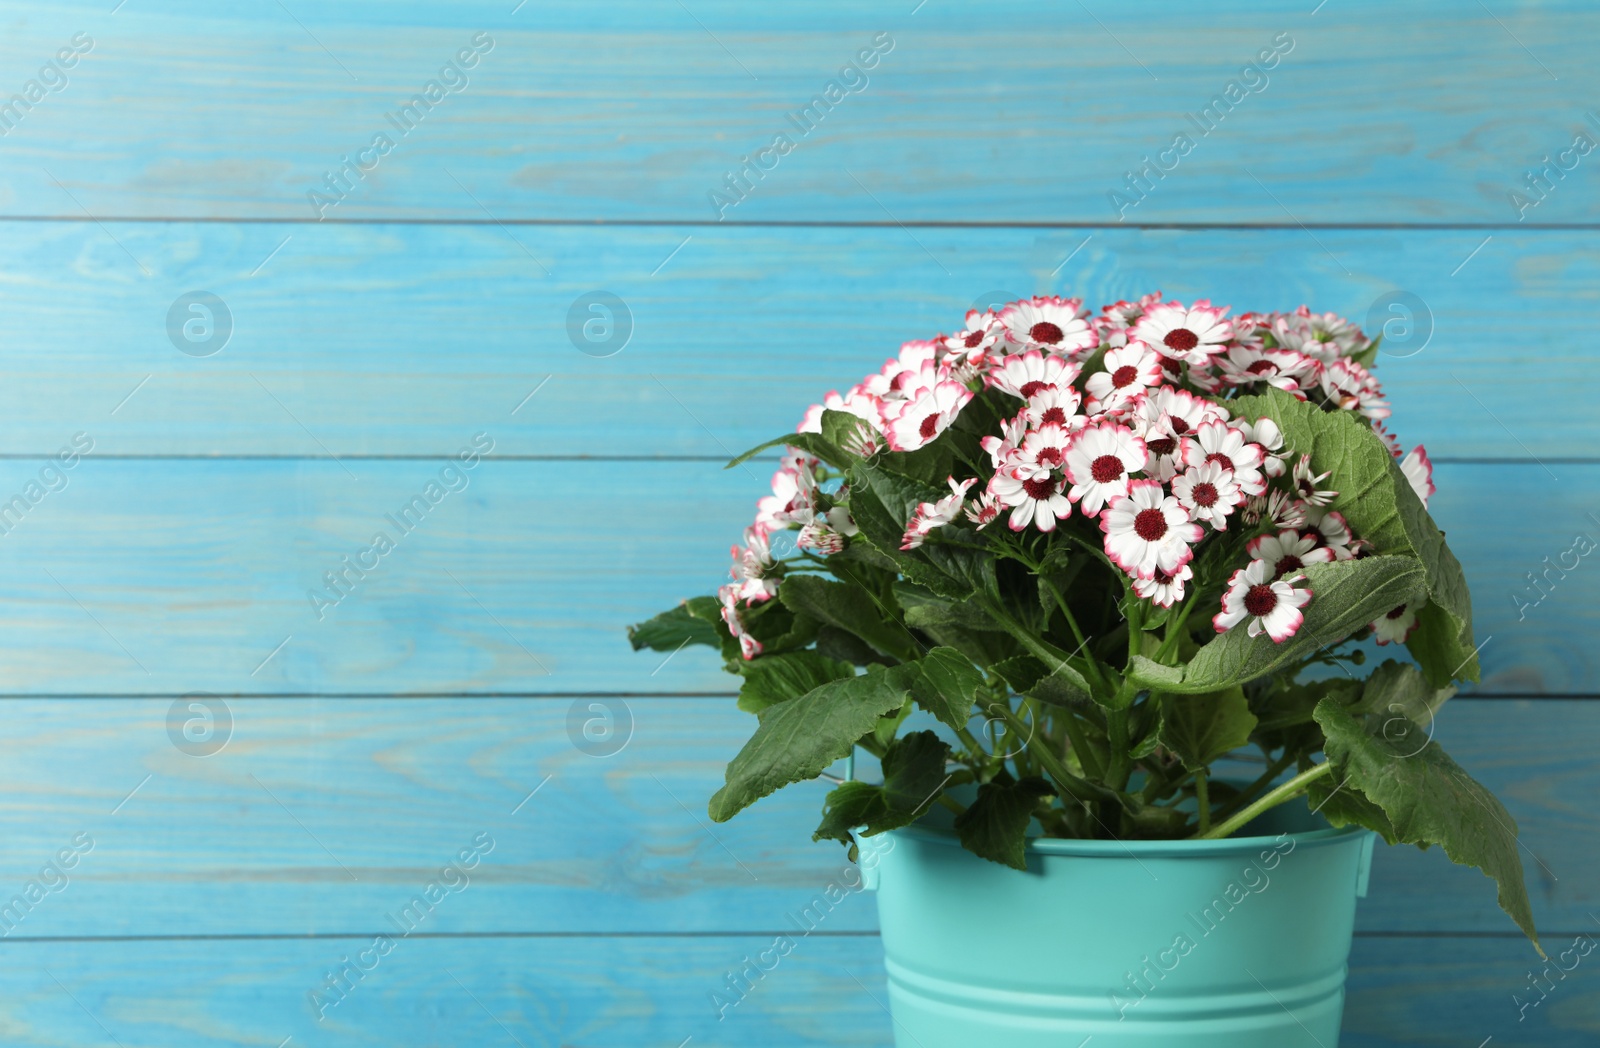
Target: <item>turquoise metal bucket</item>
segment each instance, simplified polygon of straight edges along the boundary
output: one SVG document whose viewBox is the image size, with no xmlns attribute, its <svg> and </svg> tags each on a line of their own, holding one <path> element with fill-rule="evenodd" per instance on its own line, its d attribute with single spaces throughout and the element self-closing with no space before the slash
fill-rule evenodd
<svg viewBox="0 0 1600 1048">
<path fill-rule="evenodd" d="M 916 826 L 860 842 L 866 887 L 876 889 L 897 1048 L 1336 1048 L 1357 897 L 1365 896 L 1374 836 L 1365 830 L 1317 828 L 1302 804 L 1297 812 L 1275 811 L 1245 829 L 1253 835 L 1216 841 L 1031 841 L 1026 874 L 982 860 L 963 850 L 950 833 Z"/>
</svg>

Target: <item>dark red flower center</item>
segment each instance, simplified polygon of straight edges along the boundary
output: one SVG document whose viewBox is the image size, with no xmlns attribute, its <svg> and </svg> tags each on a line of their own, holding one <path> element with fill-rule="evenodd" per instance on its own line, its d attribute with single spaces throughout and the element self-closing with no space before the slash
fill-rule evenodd
<svg viewBox="0 0 1600 1048">
<path fill-rule="evenodd" d="M 919 427 L 919 433 L 923 440 L 929 440 L 933 439 L 937 432 L 939 417 L 938 413 L 934 412 L 927 415 L 922 421 Z"/>
<path fill-rule="evenodd" d="M 1247 367 L 1246 371 L 1252 374 L 1263 375 L 1276 374 L 1279 370 L 1277 365 L 1268 360 L 1262 359 L 1254 362 Z"/>
<path fill-rule="evenodd" d="M 1161 365 L 1165 371 L 1174 376 L 1181 376 L 1182 369 L 1182 365 L 1180 361 L 1172 358 L 1162 358 Z"/>
<path fill-rule="evenodd" d="M 1152 508 L 1140 511 L 1134 518 L 1134 531 L 1142 539 L 1149 542 L 1155 542 L 1162 538 L 1168 531 L 1168 526 L 1164 513 L 1159 509 Z"/>
<path fill-rule="evenodd" d="M 1278 561 L 1275 567 L 1275 572 L 1277 576 L 1282 576 L 1291 571 L 1298 570 L 1304 566 L 1304 562 L 1298 556 L 1291 554 L 1283 557 Z"/>
<path fill-rule="evenodd" d="M 1052 423 L 1065 426 L 1067 422 L 1065 410 L 1058 406 L 1054 406 L 1045 410 L 1040 417 L 1040 425 Z"/>
<path fill-rule="evenodd" d="M 1030 327 L 1029 336 L 1035 342 L 1046 344 L 1055 344 L 1061 342 L 1064 337 L 1064 333 L 1058 325 L 1047 321 L 1042 321 Z"/>
<path fill-rule="evenodd" d="M 1112 373 L 1112 381 L 1115 388 L 1121 389 L 1132 385 L 1137 379 L 1139 375 L 1138 369 L 1131 365 L 1124 365 Z"/>
<path fill-rule="evenodd" d="M 1222 467 L 1231 471 L 1235 465 L 1230 457 L 1219 452 L 1214 452 L 1207 455 L 1205 461 L 1208 463 L 1215 463 Z"/>
<path fill-rule="evenodd" d="M 1160 585 L 1167 585 L 1171 584 L 1173 580 L 1173 576 L 1157 568 L 1154 574 L 1153 581 Z"/>
<path fill-rule="evenodd" d="M 1397 620 L 1402 617 L 1406 610 L 1406 605 L 1402 605 L 1385 614 L 1388 620 Z"/>
<path fill-rule="evenodd" d="M 964 346 L 969 349 L 974 348 L 980 344 L 985 337 L 985 332 L 980 330 L 967 333 L 964 339 Z"/>
<path fill-rule="evenodd" d="M 1211 483 L 1202 482 L 1195 485 L 1191 492 L 1192 500 L 1200 507 L 1209 508 L 1217 503 L 1219 496 L 1217 490 Z"/>
<path fill-rule="evenodd" d="M 1248 614 L 1255 617 L 1262 617 L 1271 613 L 1275 608 L 1279 599 L 1269 584 L 1258 584 L 1252 586 L 1247 592 L 1244 599 L 1245 608 Z"/>
<path fill-rule="evenodd" d="M 1188 432 L 1191 428 L 1187 422 L 1181 417 L 1175 415 L 1169 417 L 1169 424 L 1172 431 L 1176 434 L 1180 436 Z"/>
<path fill-rule="evenodd" d="M 1198 345 L 1199 341 L 1197 334 L 1186 328 L 1174 328 L 1165 335 L 1163 341 L 1166 346 L 1172 349 L 1180 351 L 1189 351 Z"/>
<path fill-rule="evenodd" d="M 1105 484 L 1114 482 L 1124 476 L 1124 469 L 1122 461 L 1114 455 L 1102 455 L 1093 460 L 1090 469 L 1092 479 L 1098 483 Z"/>
<path fill-rule="evenodd" d="M 1036 459 L 1039 463 L 1059 467 L 1063 457 L 1061 448 L 1048 446 L 1040 449 L 1036 454 Z"/>
<path fill-rule="evenodd" d="M 1176 449 L 1177 443 L 1176 438 L 1168 438 L 1164 437 L 1146 441 L 1147 450 L 1152 454 L 1159 456 L 1171 455 Z"/>
<path fill-rule="evenodd" d="M 1030 399 L 1044 390 L 1054 388 L 1052 384 L 1037 380 L 1033 380 L 1023 384 L 1019 389 L 1023 398 Z"/>
<path fill-rule="evenodd" d="M 1057 482 L 1049 478 L 1042 480 L 1027 479 L 1022 482 L 1023 489 L 1030 498 L 1037 500 L 1043 500 L 1048 499 L 1057 493 Z"/>
</svg>

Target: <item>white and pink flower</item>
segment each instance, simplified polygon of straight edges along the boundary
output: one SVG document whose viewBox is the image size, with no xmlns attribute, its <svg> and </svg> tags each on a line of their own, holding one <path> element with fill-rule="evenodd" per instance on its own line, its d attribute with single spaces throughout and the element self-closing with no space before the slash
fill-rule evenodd
<svg viewBox="0 0 1600 1048">
<path fill-rule="evenodd" d="M 1130 330 L 1129 339 L 1143 341 L 1165 356 L 1188 363 L 1195 367 L 1206 367 L 1213 355 L 1222 352 L 1233 336 L 1233 326 L 1225 317 L 1229 307 L 1212 307 L 1209 300 L 1201 299 L 1188 308 L 1176 301 L 1150 306 Z"/>
<path fill-rule="evenodd" d="M 956 334 L 944 337 L 940 340 L 944 353 L 973 362 L 978 361 L 1004 337 L 1004 328 L 997 315 L 989 311 L 970 310 L 966 315 L 964 329 Z"/>
<path fill-rule="evenodd" d="M 1136 595 L 1162 607 L 1170 607 L 1184 597 L 1185 583 L 1193 578 L 1193 568 L 1188 564 L 1184 564 L 1173 574 L 1166 573 L 1158 568 L 1150 579 L 1137 578 L 1131 579 L 1131 585 Z"/>
<path fill-rule="evenodd" d="M 1084 429 L 1073 438 L 1066 451 L 1065 462 L 1066 473 L 1073 485 L 1068 494 L 1069 499 L 1080 504 L 1083 512 L 1094 516 L 1112 498 L 1125 495 L 1129 492 L 1130 474 L 1142 470 L 1149 455 L 1146 446 L 1128 427 L 1112 423 L 1101 423 Z"/>
<path fill-rule="evenodd" d="M 988 372 L 986 378 L 989 384 L 1021 399 L 1029 400 L 1046 391 L 1068 389 L 1079 375 L 1082 366 L 1053 354 L 1046 354 L 1034 348 L 1023 353 L 1007 355 Z"/>
<path fill-rule="evenodd" d="M 1153 579 L 1158 570 L 1171 576 L 1193 558 L 1192 547 L 1203 535 L 1201 527 L 1190 520 L 1189 513 L 1174 496 L 1166 494 L 1159 482 L 1136 479 L 1130 483 L 1128 495 L 1113 498 L 1099 525 L 1105 536 L 1104 545 L 1107 556 L 1127 573 L 1137 578 Z"/>
<path fill-rule="evenodd" d="M 1293 529 L 1284 529 L 1277 533 L 1260 536 L 1250 541 L 1246 549 L 1250 557 L 1265 564 L 1270 578 L 1276 578 L 1299 572 L 1310 564 L 1331 562 L 1337 558 L 1331 548 L 1319 545 L 1317 537 L 1305 535 Z"/>
<path fill-rule="evenodd" d="M 1393 643 L 1405 643 L 1417 625 L 1417 608 L 1409 603 L 1394 609 L 1371 624 L 1376 642 L 1381 646 Z"/>
<path fill-rule="evenodd" d="M 883 424 L 891 449 L 898 451 L 913 451 L 930 443 L 951 424 L 964 406 L 971 401 L 973 394 L 967 387 L 946 377 L 933 364 L 924 366 L 905 400 L 883 404 Z"/>
<path fill-rule="evenodd" d="M 1208 524 L 1216 530 L 1226 530 L 1226 519 L 1245 499 L 1232 471 L 1214 462 L 1208 461 L 1199 466 L 1192 466 L 1170 481 L 1173 494 L 1189 513 L 1192 520 Z"/>
<path fill-rule="evenodd" d="M 1221 422 L 1207 422 L 1199 427 L 1192 438 L 1185 438 L 1183 442 L 1183 461 L 1191 467 L 1207 462 L 1213 462 L 1231 471 L 1241 490 L 1249 495 L 1260 495 L 1266 490 L 1266 483 L 1261 470 L 1264 460 L 1262 445 L 1249 441 L 1238 429 Z"/>
<path fill-rule="evenodd" d="M 1108 350 L 1103 359 L 1103 368 L 1088 377 L 1084 388 L 1091 399 L 1090 412 L 1095 413 L 1113 410 L 1129 403 L 1149 389 L 1162 383 L 1162 372 L 1159 355 L 1142 342 L 1130 342 L 1124 347 Z"/>
<path fill-rule="evenodd" d="M 918 548 L 932 531 L 954 521 L 960 514 L 967 490 L 976 482 L 975 477 L 958 482 L 953 476 L 947 479 L 952 493 L 934 502 L 923 502 L 918 505 L 907 525 L 900 549 L 907 550 Z"/>
<path fill-rule="evenodd" d="M 1405 455 L 1398 465 L 1425 508 L 1437 490 L 1433 480 L 1433 466 L 1423 445 L 1418 445 Z"/>
<path fill-rule="evenodd" d="M 1091 352 L 1098 344 L 1098 336 L 1086 320 L 1087 312 L 1081 308 L 1081 299 L 1050 296 L 1038 296 L 1012 303 L 1003 309 L 999 318 L 1012 345 L 1022 348 L 1030 348 L 1070 356 Z"/>
<path fill-rule="evenodd" d="M 1303 623 L 1302 609 L 1311 601 L 1313 594 L 1300 575 L 1284 579 L 1273 579 L 1266 562 L 1253 559 L 1248 566 L 1233 572 L 1223 597 L 1222 609 L 1213 619 L 1214 628 L 1220 633 L 1227 632 L 1248 619 L 1248 635 L 1255 638 L 1265 632 L 1274 643 L 1281 643 L 1295 634 Z"/>
</svg>

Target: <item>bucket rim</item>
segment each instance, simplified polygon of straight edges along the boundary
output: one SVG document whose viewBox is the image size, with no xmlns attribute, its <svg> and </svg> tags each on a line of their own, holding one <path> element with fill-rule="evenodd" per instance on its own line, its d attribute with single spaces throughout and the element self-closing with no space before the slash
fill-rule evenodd
<svg viewBox="0 0 1600 1048">
<path fill-rule="evenodd" d="M 1100 840 L 1028 837 L 1026 847 L 1027 852 L 1044 855 L 1097 856 L 1116 858 L 1134 857 L 1195 858 L 1241 854 L 1271 847 L 1281 839 L 1293 840 L 1296 846 L 1334 844 L 1358 838 L 1373 831 L 1353 824 L 1345 827 L 1328 827 L 1303 831 L 1208 840 Z M 953 832 L 917 825 L 912 825 L 889 831 L 889 835 L 900 835 L 960 848 L 960 841 Z"/>
</svg>

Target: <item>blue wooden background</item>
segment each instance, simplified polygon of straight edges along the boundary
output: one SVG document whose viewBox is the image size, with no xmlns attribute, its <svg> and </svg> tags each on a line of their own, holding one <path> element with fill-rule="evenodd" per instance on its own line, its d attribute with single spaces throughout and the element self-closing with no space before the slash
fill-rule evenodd
<svg viewBox="0 0 1600 1048">
<path fill-rule="evenodd" d="M 843 873 L 839 849 L 808 843 L 822 789 L 797 786 L 723 827 L 708 827 L 702 803 L 751 726 L 707 653 L 631 654 L 623 626 L 717 583 L 770 467 L 722 471 L 726 455 L 782 430 L 823 390 L 848 384 L 909 337 L 949 329 L 974 299 L 1060 291 L 1106 302 L 1156 287 L 1260 310 L 1307 303 L 1380 324 L 1404 292 L 1416 330 L 1395 326 L 1380 365 L 1402 439 L 1427 442 L 1439 470 L 1435 509 L 1474 586 L 1485 679 L 1441 716 L 1437 736 L 1519 819 L 1535 911 L 1548 946 L 1600 931 L 1595 750 L 1600 738 L 1600 566 L 1529 579 L 1600 528 L 1595 312 L 1600 306 L 1600 158 L 1571 148 L 1582 132 L 1600 141 L 1599 11 L 1585 3 L 1141 3 L 552 0 L 204 3 L 194 0 L 4 3 L 0 18 L 0 508 L 18 494 L 0 537 L 0 875 L 0 945 L 0 1045 L 366 1045 L 879 1045 L 891 1041 L 872 898 L 853 892 L 721 1021 L 710 995 Z M 1353 953 L 1345 1045 L 1578 1046 L 1600 1040 L 1600 957 L 1529 990 L 1534 957 L 1479 876 L 1434 852 L 1380 851 Z M 308 599 L 430 482 L 439 502 L 335 606 Z M 624 301 L 632 333 L 619 352 L 569 334 L 574 301 L 597 290 Z M 203 290 L 227 304 L 227 344 L 212 354 L 168 328 L 174 301 Z M 728 173 L 784 132 L 796 145 L 718 215 Z M 804 134 L 792 120 L 861 50 L 879 48 L 874 67 L 844 74 L 842 99 Z M 621 751 L 597 757 L 579 729 L 597 703 L 613 718 Z M 390 950 L 334 996 L 326 979 L 388 932 Z M 435 77 L 452 81 L 410 127 L 390 119 Z M 393 921 L 442 876 L 431 913 L 403 938 Z M 323 178 L 363 152 L 371 169 L 335 194 Z M 1126 176 L 1163 152 L 1174 169 L 1135 192 Z M 470 469 L 449 468 L 474 440 L 493 449 Z M 190 701 L 216 715 L 184 740 Z M 493 841 L 465 874 L 440 869 Z M 465 75 L 439 70 L 474 47 Z"/>
</svg>

